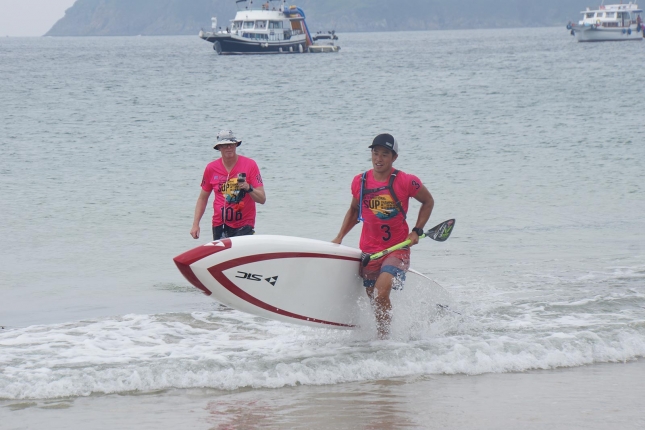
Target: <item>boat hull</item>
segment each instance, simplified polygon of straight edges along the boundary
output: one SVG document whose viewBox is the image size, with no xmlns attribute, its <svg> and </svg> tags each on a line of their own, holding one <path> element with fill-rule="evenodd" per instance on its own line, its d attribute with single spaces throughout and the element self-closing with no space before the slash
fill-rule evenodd
<svg viewBox="0 0 645 430">
<path fill-rule="evenodd" d="M 572 28 L 578 42 L 593 42 L 616 41 L 637 41 L 643 39 L 643 33 L 635 28 L 601 28 L 588 27 L 584 28 Z"/>
<path fill-rule="evenodd" d="M 323 53 L 338 52 L 341 48 L 337 46 L 333 46 L 325 45 L 321 46 L 315 45 L 311 45 L 307 50 L 311 53 Z"/>
<path fill-rule="evenodd" d="M 220 34 L 215 36 L 202 36 L 203 40 L 213 43 L 213 48 L 219 55 L 234 55 L 257 54 L 278 54 L 301 53 L 306 52 L 306 43 L 305 39 L 297 40 L 274 42 L 260 41 L 252 41 L 229 35 L 220 36 Z"/>
</svg>

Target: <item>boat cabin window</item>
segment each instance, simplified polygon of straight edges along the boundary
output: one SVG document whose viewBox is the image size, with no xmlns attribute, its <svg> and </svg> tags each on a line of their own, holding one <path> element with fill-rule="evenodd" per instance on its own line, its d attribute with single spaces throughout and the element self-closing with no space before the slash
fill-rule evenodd
<svg viewBox="0 0 645 430">
<path fill-rule="evenodd" d="M 597 18 L 599 18 L 603 17 L 603 12 L 597 12 L 596 15 Z"/>
<path fill-rule="evenodd" d="M 594 17 L 594 13 L 593 12 L 591 13 L 587 13 L 585 14 L 585 18 L 592 18 Z"/>
<path fill-rule="evenodd" d="M 255 29 L 266 29 L 267 25 L 267 21 L 256 21 L 255 24 Z"/>
<path fill-rule="evenodd" d="M 269 29 L 282 29 L 283 27 L 283 22 L 281 21 L 269 21 Z"/>
<path fill-rule="evenodd" d="M 242 21 L 234 21 L 232 25 L 232 30 L 238 30 L 242 28 Z"/>
<path fill-rule="evenodd" d="M 268 34 L 254 33 L 244 33 L 243 32 L 242 37 L 259 40 L 268 40 Z"/>
<path fill-rule="evenodd" d="M 245 21 L 243 25 L 243 28 L 246 29 L 253 29 L 254 27 L 254 21 Z"/>
<path fill-rule="evenodd" d="M 615 18 L 615 16 L 616 12 L 606 12 L 606 17 L 609 18 Z"/>
</svg>

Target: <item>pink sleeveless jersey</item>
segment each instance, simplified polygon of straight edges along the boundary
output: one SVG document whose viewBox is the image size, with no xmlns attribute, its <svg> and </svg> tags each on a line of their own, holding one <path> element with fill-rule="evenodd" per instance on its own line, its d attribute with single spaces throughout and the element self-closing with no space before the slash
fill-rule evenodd
<svg viewBox="0 0 645 430">
<path fill-rule="evenodd" d="M 214 191 L 215 197 L 213 204 L 214 214 L 212 221 L 212 226 L 218 226 L 224 224 L 233 228 L 238 228 L 246 225 L 255 226 L 256 204 L 248 194 L 238 189 L 238 173 L 246 173 L 246 180 L 253 188 L 263 186 L 262 180 L 258 166 L 253 159 L 238 155 L 238 159 L 231 172 L 227 172 L 220 158 L 208 164 L 205 170 L 201 186 L 204 191 Z"/>
<path fill-rule="evenodd" d="M 406 240 L 409 233 L 408 225 L 394 199 L 387 188 L 376 192 L 364 193 L 360 202 L 362 174 L 358 174 L 352 181 L 351 190 L 353 197 L 357 199 L 362 207 L 362 216 L 364 220 L 359 246 L 362 251 L 369 253 L 375 253 Z M 407 213 L 409 205 L 409 198 L 414 197 L 422 186 L 420 179 L 416 176 L 399 171 L 393 183 L 394 193 L 399 200 L 403 209 Z M 384 182 L 378 182 L 374 179 L 373 170 L 369 170 L 366 176 L 365 189 L 369 191 L 388 186 L 389 179 Z"/>
</svg>

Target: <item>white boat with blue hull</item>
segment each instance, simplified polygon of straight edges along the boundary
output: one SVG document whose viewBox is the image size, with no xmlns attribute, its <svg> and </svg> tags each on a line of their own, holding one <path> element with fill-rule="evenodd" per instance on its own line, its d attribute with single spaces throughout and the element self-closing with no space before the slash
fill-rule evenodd
<svg viewBox="0 0 645 430">
<path fill-rule="evenodd" d="M 630 2 L 629 4 L 622 4 L 602 5 L 593 10 L 589 8 L 581 12 L 584 18 L 577 23 L 568 22 L 567 28 L 571 34 L 575 36 L 579 42 L 622 41 L 637 40 L 642 40 L 645 32 L 642 16 L 643 10 L 639 8 L 636 4 Z"/>
<path fill-rule="evenodd" d="M 295 6 L 286 6 L 285 0 L 267 0 L 263 1 L 243 0 L 236 0 L 237 12 L 235 17 L 225 29 L 217 26 L 217 19 L 212 17 L 212 32 L 200 31 L 199 37 L 213 44 L 214 50 L 219 54 L 261 54 L 302 53 L 306 52 L 312 41 L 305 19 L 303 10 Z"/>
</svg>

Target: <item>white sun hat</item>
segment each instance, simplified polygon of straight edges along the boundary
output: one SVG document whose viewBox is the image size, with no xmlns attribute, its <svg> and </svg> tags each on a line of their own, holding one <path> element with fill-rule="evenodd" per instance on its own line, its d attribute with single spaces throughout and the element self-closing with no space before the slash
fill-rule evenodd
<svg viewBox="0 0 645 430">
<path fill-rule="evenodd" d="M 235 143 L 238 147 L 243 142 L 237 139 L 232 131 L 233 130 L 221 130 L 216 137 L 217 141 L 213 149 L 217 149 L 218 145 L 222 144 L 226 144 Z"/>
</svg>

